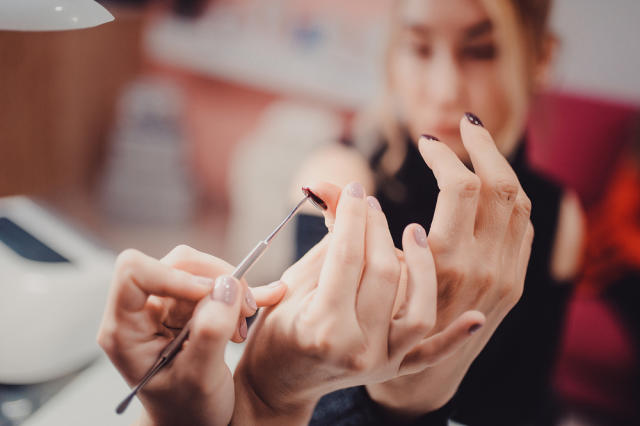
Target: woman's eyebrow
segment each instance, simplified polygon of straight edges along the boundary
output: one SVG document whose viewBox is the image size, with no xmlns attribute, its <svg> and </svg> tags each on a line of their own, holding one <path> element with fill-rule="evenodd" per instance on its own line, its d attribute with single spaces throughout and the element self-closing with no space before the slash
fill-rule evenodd
<svg viewBox="0 0 640 426">
<path fill-rule="evenodd" d="M 464 34 L 464 39 L 468 41 L 482 36 L 490 33 L 493 29 L 493 25 L 490 19 L 486 19 L 484 20 L 469 26 L 464 30 L 465 36 Z"/>
</svg>

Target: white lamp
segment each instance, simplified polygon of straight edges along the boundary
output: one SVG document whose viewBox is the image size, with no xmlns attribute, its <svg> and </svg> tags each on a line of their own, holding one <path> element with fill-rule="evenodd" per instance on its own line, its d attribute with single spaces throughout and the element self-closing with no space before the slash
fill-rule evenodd
<svg viewBox="0 0 640 426">
<path fill-rule="evenodd" d="M 69 30 L 94 27 L 111 21 L 115 19 L 104 7 L 92 0 L 0 0 L 0 30 L 31 31 L 50 31 Z"/>
</svg>

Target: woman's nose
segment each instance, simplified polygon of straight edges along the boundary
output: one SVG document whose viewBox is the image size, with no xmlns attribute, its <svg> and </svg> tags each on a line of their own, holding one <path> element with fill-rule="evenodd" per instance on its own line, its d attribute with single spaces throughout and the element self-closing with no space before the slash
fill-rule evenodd
<svg viewBox="0 0 640 426">
<path fill-rule="evenodd" d="M 425 73 L 427 89 L 427 93 L 431 100 L 440 107 L 449 107 L 454 106 L 461 101 L 463 81 L 461 69 L 452 53 L 442 53 L 435 55 L 431 63 L 429 72 Z"/>
</svg>

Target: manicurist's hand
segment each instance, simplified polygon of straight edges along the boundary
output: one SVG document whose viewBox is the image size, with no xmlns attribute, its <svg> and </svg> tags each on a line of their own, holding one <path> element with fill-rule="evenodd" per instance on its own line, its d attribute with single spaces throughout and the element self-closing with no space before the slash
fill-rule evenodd
<svg viewBox="0 0 640 426">
<path fill-rule="evenodd" d="M 440 333 L 433 334 L 432 329 L 436 322 L 437 285 L 435 267 L 425 231 L 420 225 L 408 225 L 403 237 L 404 254 L 395 249 L 384 214 L 375 198 L 366 196 L 360 183 L 350 183 L 340 193 L 328 186 L 316 186 L 311 188 L 332 207 L 337 203 L 334 222 L 330 211 L 327 220 L 332 231 L 298 262 L 285 272 L 281 279 L 288 287 L 288 292 L 278 306 L 264 310 L 254 324 L 242 359 L 235 372 L 237 401 L 232 424 L 302 424 L 307 422 L 317 401 L 325 394 L 341 388 L 389 380 L 407 371 L 406 354 L 415 348 L 420 348 L 419 354 L 412 354 L 411 364 L 432 365 L 456 351 L 471 338 L 469 331 L 482 324 L 485 318 L 478 312 L 463 312 Z"/>
<path fill-rule="evenodd" d="M 421 369 L 419 365 L 423 349 L 418 346 L 408 354 L 408 359 L 415 357 L 417 361 L 415 373 L 383 383 L 368 386 L 369 395 L 399 417 L 411 417 L 432 411 L 444 405 L 454 394 L 471 363 L 482 349 L 501 321 L 521 296 L 533 238 L 533 227 L 530 221 L 531 204 L 509 164 L 496 147 L 491 136 L 483 127 L 467 117 L 461 120 L 460 127 L 463 143 L 471 158 L 474 172 L 470 171 L 444 143 L 424 137 L 420 138 L 420 152 L 437 179 L 440 191 L 428 239 L 434 258 L 438 284 L 438 311 L 434 332 L 446 328 L 462 311 L 478 310 L 486 316 L 486 324 L 473 336 L 472 340 L 448 359 L 432 367 Z"/>
<path fill-rule="evenodd" d="M 160 261 L 133 250 L 125 251 L 118 257 L 108 300 L 98 337 L 98 342 L 130 386 L 134 386 L 157 359 L 160 352 L 179 332 L 189 319 L 193 317 L 191 332 L 181 351 L 172 362 L 147 383 L 138 395 L 145 409 L 139 424 L 160 425 L 227 425 L 231 417 L 234 403 L 233 379 L 224 361 L 224 352 L 228 340 L 242 341 L 246 335 L 245 317 L 252 315 L 259 306 L 267 306 L 278 302 L 286 290 L 285 286 L 256 288 L 252 294 L 244 282 L 240 282 L 230 277 L 234 267 L 221 260 L 186 246 L 178 246 Z"/>
</svg>

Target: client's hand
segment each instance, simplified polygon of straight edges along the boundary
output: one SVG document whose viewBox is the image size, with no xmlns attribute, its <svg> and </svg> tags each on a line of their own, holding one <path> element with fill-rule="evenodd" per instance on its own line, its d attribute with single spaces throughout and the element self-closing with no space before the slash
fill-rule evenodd
<svg viewBox="0 0 640 426">
<path fill-rule="evenodd" d="M 467 345 L 450 358 L 434 367 L 384 383 L 368 386 L 368 391 L 372 398 L 400 416 L 411 417 L 437 409 L 446 403 L 454 394 L 472 362 L 483 348 L 501 321 L 521 297 L 533 236 L 533 227 L 529 219 L 531 204 L 509 164 L 496 147 L 489 133 L 482 127 L 463 117 L 460 126 L 463 143 L 470 156 L 475 173 L 471 172 L 445 144 L 423 137 L 419 143 L 422 156 L 434 173 L 440 189 L 435 213 L 428 239 L 435 261 L 438 283 L 438 313 L 435 332 L 445 327 L 462 312 L 470 309 L 479 310 L 487 316 L 487 323 Z M 418 347 L 408 354 L 419 362 L 422 350 Z"/>
<path fill-rule="evenodd" d="M 97 340 L 130 386 L 135 385 L 155 361 L 162 350 L 193 315 L 192 330 L 180 354 L 148 383 L 138 395 L 145 409 L 141 424 L 166 425 L 184 424 L 195 425 L 227 425 L 231 417 L 234 403 L 233 379 L 224 361 L 224 351 L 228 340 L 242 341 L 246 335 L 245 317 L 254 314 L 258 306 L 267 306 L 278 302 L 286 291 L 286 286 L 255 288 L 253 295 L 244 283 L 222 274 L 230 275 L 234 268 L 222 260 L 185 246 L 178 246 L 160 261 L 133 250 L 124 251 L 118 258 L 107 304 Z"/>
<path fill-rule="evenodd" d="M 453 352 L 470 339 L 470 331 L 484 322 L 484 316 L 478 312 L 465 312 L 446 329 L 429 340 L 424 340 L 436 322 L 436 304 L 437 292 L 435 268 L 424 229 L 418 225 L 409 225 L 403 236 L 404 255 L 396 251 L 385 218 L 376 199 L 365 195 L 361 184 L 349 184 L 340 195 L 321 197 L 327 201 L 339 200 L 332 232 L 283 275 L 281 279 L 289 285 L 289 291 L 278 307 L 265 309 L 254 324 L 245 352 L 235 374 L 237 404 L 233 424 L 300 424 L 307 422 L 318 399 L 326 393 L 346 387 L 383 381 L 395 377 L 405 369 L 405 356 L 410 349 L 420 347 L 421 362 L 429 366 Z"/>
</svg>

